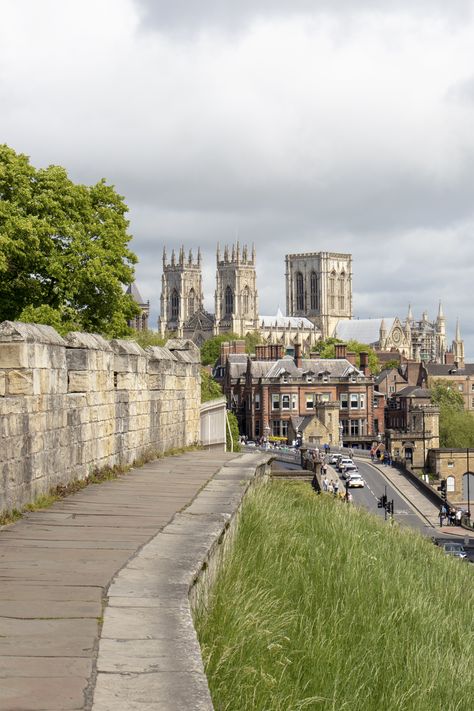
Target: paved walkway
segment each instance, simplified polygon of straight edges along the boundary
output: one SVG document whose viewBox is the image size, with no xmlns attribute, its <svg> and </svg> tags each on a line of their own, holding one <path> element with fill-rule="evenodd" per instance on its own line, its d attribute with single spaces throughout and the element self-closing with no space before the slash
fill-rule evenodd
<svg viewBox="0 0 474 711">
<path fill-rule="evenodd" d="M 195 452 L 158 460 L 113 481 L 91 486 L 47 509 L 28 514 L 16 524 L 0 528 L 0 711 L 70 711 L 90 708 L 95 680 L 94 660 L 96 656 L 107 588 L 112 578 L 138 550 L 168 524 L 175 514 L 190 504 L 200 490 L 224 464 L 239 455 L 216 452 Z"/>
</svg>

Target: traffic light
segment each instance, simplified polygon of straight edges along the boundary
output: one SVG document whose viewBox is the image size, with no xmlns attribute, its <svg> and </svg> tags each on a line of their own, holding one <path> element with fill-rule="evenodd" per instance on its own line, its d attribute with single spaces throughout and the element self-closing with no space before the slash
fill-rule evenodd
<svg viewBox="0 0 474 711">
<path fill-rule="evenodd" d="M 393 514 L 393 500 L 391 501 L 387 501 L 386 508 L 387 513 L 389 514 Z"/>
<path fill-rule="evenodd" d="M 445 501 L 447 500 L 447 483 L 446 479 L 442 479 L 440 480 L 440 484 L 437 488 L 439 492 L 440 491 L 441 498 Z"/>
<path fill-rule="evenodd" d="M 386 508 L 387 506 L 387 497 L 386 495 L 382 495 L 379 499 L 377 504 L 378 508 Z"/>
</svg>

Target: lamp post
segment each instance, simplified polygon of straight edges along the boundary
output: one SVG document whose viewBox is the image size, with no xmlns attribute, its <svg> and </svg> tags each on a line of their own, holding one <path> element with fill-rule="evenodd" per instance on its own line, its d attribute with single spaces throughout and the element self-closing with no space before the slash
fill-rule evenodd
<svg viewBox="0 0 474 711">
<path fill-rule="evenodd" d="M 466 451 L 467 459 L 467 487 L 468 509 L 468 513 L 469 523 L 470 521 L 470 517 L 471 513 L 470 508 L 470 461 L 469 454 L 470 456 L 469 448 L 468 446 Z"/>
<path fill-rule="evenodd" d="M 339 424 L 339 445 L 341 449 L 343 446 L 343 425 L 341 421 Z"/>
</svg>

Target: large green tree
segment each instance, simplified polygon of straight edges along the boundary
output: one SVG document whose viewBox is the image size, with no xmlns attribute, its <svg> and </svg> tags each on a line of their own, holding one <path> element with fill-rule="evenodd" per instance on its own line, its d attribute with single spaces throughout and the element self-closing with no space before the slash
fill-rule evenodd
<svg viewBox="0 0 474 711">
<path fill-rule="evenodd" d="M 62 332 L 72 328 L 102 333 L 106 335 L 125 335 L 128 331 L 127 320 L 138 312 L 138 308 L 123 287 L 133 281 L 136 256 L 127 248 L 131 238 L 128 233 L 127 208 L 122 197 L 103 180 L 92 186 L 77 184 L 70 180 L 64 168 L 56 166 L 38 170 L 31 165 L 27 156 L 17 153 L 6 145 L 0 145 L 0 319 L 39 321 L 53 325 Z"/>
<path fill-rule="evenodd" d="M 431 398 L 432 402 L 439 405 L 440 409 L 440 419 L 439 423 L 440 437 L 440 446 L 445 447 L 460 448 L 474 447 L 474 418 L 471 413 L 464 410 L 464 400 L 462 394 L 458 391 L 452 388 L 447 381 L 437 380 L 431 388 Z"/>
</svg>

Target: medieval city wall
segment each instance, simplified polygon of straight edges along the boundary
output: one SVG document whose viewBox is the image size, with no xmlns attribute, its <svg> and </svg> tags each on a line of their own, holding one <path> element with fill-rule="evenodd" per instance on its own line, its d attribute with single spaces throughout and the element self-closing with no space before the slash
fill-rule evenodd
<svg viewBox="0 0 474 711">
<path fill-rule="evenodd" d="M 22 507 L 58 485 L 86 478 L 95 470 L 105 466 L 126 465 L 154 450 L 160 452 L 197 443 L 200 438 L 200 396 L 199 351 L 190 341 L 170 340 L 164 348 L 150 347 L 145 351 L 134 342 L 117 339 L 110 342 L 96 335 L 73 332 L 62 338 L 52 327 L 16 322 L 3 322 L 0 326 L 0 512 Z"/>
</svg>

